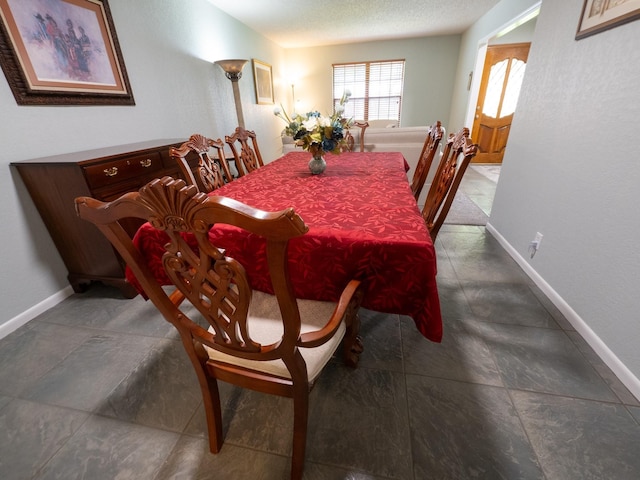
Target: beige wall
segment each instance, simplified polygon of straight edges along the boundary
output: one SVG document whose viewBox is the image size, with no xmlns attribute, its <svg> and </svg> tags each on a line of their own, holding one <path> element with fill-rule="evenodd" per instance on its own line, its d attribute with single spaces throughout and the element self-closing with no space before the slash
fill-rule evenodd
<svg viewBox="0 0 640 480">
<path fill-rule="evenodd" d="M 286 62 L 290 77 L 295 79 L 295 90 L 297 107 L 302 111 L 317 109 L 323 112 L 330 112 L 332 108 L 332 64 L 354 62 L 405 59 L 404 100 L 401 115 L 401 126 L 416 126 L 429 125 L 440 119 L 446 126 L 448 122 L 460 41 L 459 35 L 389 41 L 370 42 L 309 48 L 291 49 L 286 50 Z M 289 105 L 291 100 L 290 88 L 288 94 L 281 100 L 283 104 Z"/>
</svg>

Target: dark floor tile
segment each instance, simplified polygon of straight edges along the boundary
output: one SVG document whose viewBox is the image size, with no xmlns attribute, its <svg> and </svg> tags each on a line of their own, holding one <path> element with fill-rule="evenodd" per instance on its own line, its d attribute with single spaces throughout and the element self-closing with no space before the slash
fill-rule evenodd
<svg viewBox="0 0 640 480">
<path fill-rule="evenodd" d="M 388 480 L 388 477 L 378 476 L 363 472 L 353 468 L 343 468 L 323 465 L 307 461 L 305 467 L 303 474 L 303 480 Z"/>
<path fill-rule="evenodd" d="M 173 340 L 162 340 L 153 346 L 144 358 L 107 397 L 97 408 L 96 413 L 143 425 L 180 432 L 184 430 L 202 401 L 202 396 L 194 369 L 181 342 Z"/>
<path fill-rule="evenodd" d="M 528 285 L 520 283 L 497 283 L 484 281 L 480 282 L 464 283 L 463 289 L 471 309 L 477 319 L 491 322 L 559 329 L 559 326 L 531 291 Z"/>
<path fill-rule="evenodd" d="M 36 472 L 67 442 L 88 418 L 88 414 L 77 411 L 33 402 L 19 399 L 15 399 L 0 409 L 0 477 L 4 480 L 20 480 L 31 479 Z"/>
<path fill-rule="evenodd" d="M 513 261 L 509 255 L 494 237 L 486 231 L 485 227 L 448 225 L 446 231 L 442 230 L 437 237 L 449 258 L 461 258 L 472 255 L 480 255 L 493 256 L 498 259 L 501 259 L 508 263 Z"/>
<path fill-rule="evenodd" d="M 45 466 L 34 479 L 40 480 L 59 479 L 71 480 L 78 479 L 150 479 L 154 478 L 179 438 L 178 434 L 131 424 L 94 415 L 89 418 L 73 436 L 55 455 Z"/>
<path fill-rule="evenodd" d="M 59 363 L 90 336 L 95 333 L 88 329 L 38 323 L 34 322 L 26 327 L 20 328 L 0 341 L 0 393 L 15 396 L 19 395 Z"/>
<path fill-rule="evenodd" d="M 411 375 L 407 375 L 407 392 L 411 417 L 411 431 L 414 478 L 447 480 L 470 479 L 542 479 L 544 478 L 506 389 Z"/>
<path fill-rule="evenodd" d="M 228 433 L 230 421 L 235 414 L 235 406 L 242 391 L 242 388 L 224 382 L 218 381 L 218 387 L 222 411 L 223 432 L 224 436 Z M 206 417 L 202 401 L 185 429 L 183 433 L 194 436 L 208 437 L 207 430 Z"/>
<path fill-rule="evenodd" d="M 107 399 L 109 395 L 128 374 L 133 371 L 154 344 L 164 340 L 155 338 L 104 333 L 91 337 L 24 392 L 25 397 L 35 401 L 73 408 L 85 411 L 94 411 Z"/>
<path fill-rule="evenodd" d="M 517 283 L 527 284 L 531 282 L 515 263 L 509 263 L 499 256 L 470 253 L 464 256 L 456 258 L 451 258 L 451 262 L 455 270 L 459 281 L 463 285 L 467 283 L 474 282 Z"/>
<path fill-rule="evenodd" d="M 235 389 L 225 404 L 225 409 L 223 413 L 223 422 L 226 442 L 234 445 L 280 455 L 290 456 L 292 448 L 293 426 L 293 400 L 289 398 L 242 389 Z"/>
<path fill-rule="evenodd" d="M 640 401 L 633 396 L 633 395 L 589 345 L 583 337 L 575 331 L 568 332 L 566 333 L 589 362 L 621 401 L 623 403 L 627 405 L 640 406 Z"/>
<path fill-rule="evenodd" d="M 614 479 L 619 480 L 634 480 L 640 477 L 640 456 L 637 449 L 640 444 L 640 426 L 633 419 L 625 407 L 618 404 L 603 403 L 564 397 L 523 392 L 512 392 L 513 400 L 535 451 L 548 480 Z"/>
<path fill-rule="evenodd" d="M 487 195 L 483 193 L 478 194 L 470 194 L 468 195 L 471 200 L 478 205 L 481 209 L 486 215 L 490 216 L 492 208 L 494 197 L 493 195 Z"/>
<path fill-rule="evenodd" d="M 446 332 L 441 343 L 433 343 L 414 331 L 409 319 L 402 323 L 403 333 L 403 351 L 405 362 L 405 373 L 410 374 L 422 375 L 489 385 L 502 386 L 502 381 L 492 355 L 484 341 L 476 336 L 466 332 L 460 327 Z"/>
<path fill-rule="evenodd" d="M 113 317 L 123 312 L 130 311 L 137 303 L 140 298 L 130 299 L 125 299 L 117 289 L 97 283 L 92 285 L 84 292 L 74 294 L 37 317 L 35 321 L 47 322 L 72 326 L 81 326 L 94 327 L 100 329 L 110 322 Z"/>
<path fill-rule="evenodd" d="M 213 454 L 209 452 L 208 442 L 204 439 L 183 436 L 168 457 L 158 475 L 154 480 L 190 480 L 235 479 L 280 480 L 289 478 L 290 470 L 290 458 L 240 447 L 227 443 L 223 445 L 219 453 Z"/>
<path fill-rule="evenodd" d="M 149 336 L 164 337 L 174 330 L 173 326 L 166 321 L 152 303 L 144 300 L 141 296 L 130 299 L 123 298 L 117 289 L 96 284 L 83 293 L 73 295 L 63 302 L 39 316 L 36 320 L 42 322 L 47 322 L 72 326 L 83 326 L 105 331 Z"/>
<path fill-rule="evenodd" d="M 290 457 L 292 448 L 293 422 L 293 400 L 289 398 L 268 394 L 256 392 L 227 384 L 223 382 L 218 382 L 220 391 L 222 410 L 222 427 L 225 444 L 231 444 L 240 447 Z M 188 435 L 208 438 L 206 419 L 202 404 L 185 430 Z M 322 375 L 318 381 L 322 382 Z M 311 395 L 316 394 L 312 390 Z"/>
<path fill-rule="evenodd" d="M 437 267 L 437 280 L 439 285 L 442 280 L 453 280 L 457 281 L 457 277 L 454 268 L 444 250 L 444 247 L 439 247 L 440 243 L 436 241 Z"/>
<path fill-rule="evenodd" d="M 639 424 L 640 424 L 640 407 L 628 407 L 628 409 L 629 411 Z"/>
<path fill-rule="evenodd" d="M 570 340 L 564 331 L 548 329 L 479 322 L 468 322 L 465 326 L 471 331 L 482 338 L 493 352 L 504 382 L 508 388 L 566 395 L 605 401 L 618 401 L 616 396 Z"/>
<path fill-rule="evenodd" d="M 453 229 L 441 232 L 438 237 L 442 241 L 442 246 L 447 254 L 459 280 L 463 284 L 471 282 L 523 283 L 528 284 L 532 283 L 529 278 L 496 240 L 489 234 L 484 230 L 470 231 L 460 231 L 460 229 Z"/>
<path fill-rule="evenodd" d="M 374 368 L 402 372 L 403 366 L 399 320 L 398 315 L 375 312 L 369 310 L 361 309 L 359 315 L 361 319 L 360 335 L 362 339 L 364 350 L 360 356 L 359 368 Z M 342 357 L 339 350 L 334 361 L 343 362 Z M 414 330 L 419 334 L 417 329 L 413 323 Z"/>
<path fill-rule="evenodd" d="M 404 376 L 395 372 L 359 368 L 354 370 L 332 363 L 327 366 L 313 392 L 311 398 L 307 452 L 307 461 L 342 468 L 347 468 L 392 479 L 412 479 L 407 403 L 405 393 Z"/>
<path fill-rule="evenodd" d="M 453 280 L 439 278 L 438 285 L 441 313 L 445 330 L 454 329 L 459 326 L 464 319 L 474 315 L 472 311 L 465 295 L 463 289 L 457 279 Z"/>
<path fill-rule="evenodd" d="M 541 290 L 538 286 L 533 284 L 529 286 L 532 292 L 540 302 L 543 306 L 555 320 L 562 329 L 570 331 L 574 331 L 575 329 L 563 314 Z"/>
</svg>

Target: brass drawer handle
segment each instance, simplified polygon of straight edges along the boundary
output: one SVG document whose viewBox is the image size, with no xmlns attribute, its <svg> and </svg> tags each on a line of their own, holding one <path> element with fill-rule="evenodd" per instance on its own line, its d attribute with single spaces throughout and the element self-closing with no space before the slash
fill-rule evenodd
<svg viewBox="0 0 640 480">
<path fill-rule="evenodd" d="M 147 160 L 142 160 L 140 161 L 140 165 L 145 168 L 147 168 L 151 166 L 152 164 L 152 160 L 150 159 L 145 159 Z"/>
<path fill-rule="evenodd" d="M 106 175 L 107 176 L 112 177 L 118 174 L 118 168 L 114 166 L 103 170 Z"/>
</svg>

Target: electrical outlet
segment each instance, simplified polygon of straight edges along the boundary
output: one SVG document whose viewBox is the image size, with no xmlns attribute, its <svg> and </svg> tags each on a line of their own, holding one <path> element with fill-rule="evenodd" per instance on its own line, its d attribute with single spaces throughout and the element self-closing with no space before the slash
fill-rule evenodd
<svg viewBox="0 0 640 480">
<path fill-rule="evenodd" d="M 537 232 L 533 240 L 530 242 L 529 247 L 530 258 L 533 258 L 540 246 L 543 236 L 540 232 Z"/>
<path fill-rule="evenodd" d="M 535 236 L 533 241 L 539 246 L 542 240 L 543 236 L 544 235 L 539 232 L 537 232 Z"/>
</svg>

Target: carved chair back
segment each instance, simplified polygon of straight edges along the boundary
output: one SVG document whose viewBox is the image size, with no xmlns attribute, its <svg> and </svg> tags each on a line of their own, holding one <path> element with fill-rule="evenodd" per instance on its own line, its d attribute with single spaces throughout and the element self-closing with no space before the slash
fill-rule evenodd
<svg viewBox="0 0 640 480">
<path fill-rule="evenodd" d="M 437 170 L 428 192 L 422 214 L 430 234 L 434 241 L 448 213 L 466 169 L 471 160 L 477 154 L 477 145 L 473 144 L 469 136 L 469 129 L 465 127 L 458 132 L 450 135 Z"/>
<path fill-rule="evenodd" d="M 265 165 L 264 164 L 260 152 L 255 132 L 238 126 L 233 134 L 225 137 L 225 142 L 228 144 L 235 159 L 236 167 L 240 176 L 242 176 Z"/>
<path fill-rule="evenodd" d="M 175 159 L 188 184 L 195 185 L 202 191 L 206 193 L 210 192 L 233 180 L 228 163 L 225 157 L 224 144 L 220 139 L 214 140 L 206 137 L 200 134 L 194 134 L 190 136 L 189 140 L 178 147 L 172 147 L 170 150 L 170 156 Z M 198 180 L 194 175 L 188 161 L 189 154 L 196 154 L 199 158 L 196 169 Z M 215 153 L 215 157 L 210 156 L 209 153 L 212 149 Z"/>
<path fill-rule="evenodd" d="M 445 130 L 442 126 L 440 121 L 436 121 L 436 123 L 430 126 L 412 179 L 411 189 L 416 201 L 418 201 L 432 164 L 439 147 L 441 140 L 445 133 Z"/>
</svg>

